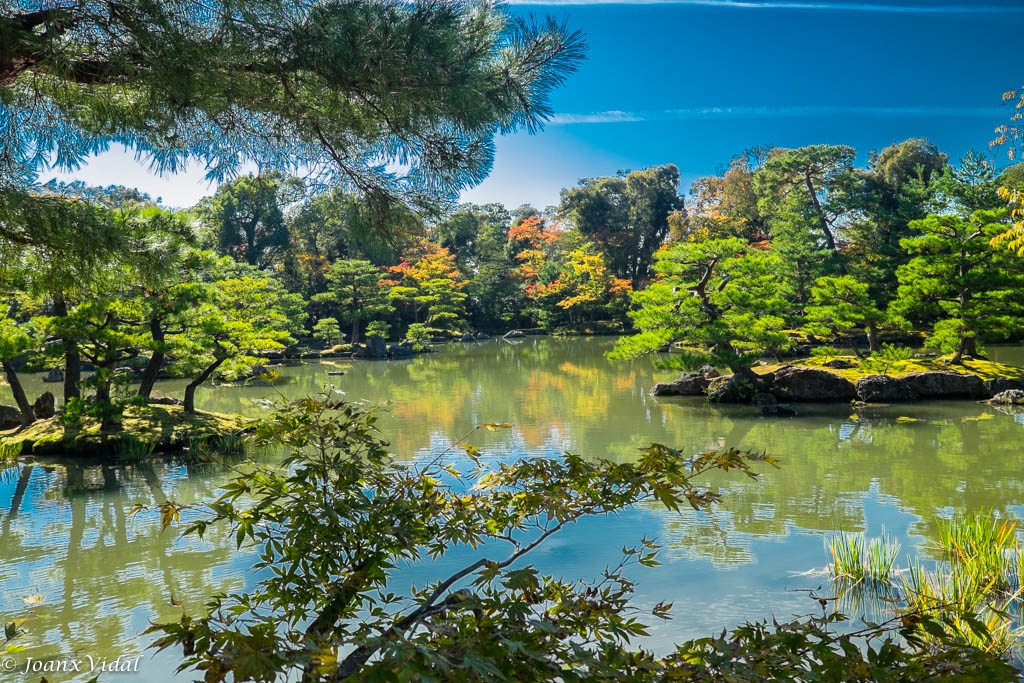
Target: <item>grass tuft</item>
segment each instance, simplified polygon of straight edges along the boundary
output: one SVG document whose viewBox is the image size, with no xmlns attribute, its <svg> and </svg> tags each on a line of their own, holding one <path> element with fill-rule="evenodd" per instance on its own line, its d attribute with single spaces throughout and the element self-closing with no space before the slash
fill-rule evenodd
<svg viewBox="0 0 1024 683">
<path fill-rule="evenodd" d="M 0 440 L 0 466 L 13 463 L 21 453 L 23 444 L 20 440 L 15 442 L 4 440 Z"/>
<path fill-rule="evenodd" d="M 853 583 L 868 582 L 889 583 L 892 579 L 893 566 L 901 548 L 900 543 L 883 531 L 882 537 L 869 539 L 862 533 L 853 533 L 841 532 L 830 539 L 826 545 L 834 560 L 828 569 L 833 578 Z"/>
<path fill-rule="evenodd" d="M 900 545 L 886 536 L 869 540 L 862 534 L 837 534 L 827 544 L 833 560 L 829 570 L 835 584 L 838 600 L 862 606 L 881 622 L 894 616 L 904 620 L 905 627 L 920 623 L 918 637 L 924 642 L 940 646 L 950 638 L 989 652 L 1018 654 L 1024 635 L 1021 597 L 1024 592 L 1024 549 L 1018 541 L 1017 521 L 999 518 L 991 509 L 979 513 L 938 520 L 938 539 L 942 559 L 927 568 L 919 560 L 911 562 L 908 568 L 894 572 L 892 567 Z M 936 618 L 922 621 L 918 615 L 931 615 Z"/>
<path fill-rule="evenodd" d="M 115 448 L 117 459 L 122 463 L 137 463 L 142 462 L 150 458 L 154 452 L 156 447 L 156 443 L 151 441 L 142 441 L 138 439 L 130 437 L 125 437 L 118 441 Z"/>
</svg>

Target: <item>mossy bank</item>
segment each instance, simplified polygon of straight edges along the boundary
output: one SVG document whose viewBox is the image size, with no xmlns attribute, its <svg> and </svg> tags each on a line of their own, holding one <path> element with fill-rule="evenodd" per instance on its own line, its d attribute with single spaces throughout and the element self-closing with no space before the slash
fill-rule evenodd
<svg viewBox="0 0 1024 683">
<path fill-rule="evenodd" d="M 673 381 L 657 384 L 651 392 L 657 396 L 704 396 L 713 402 L 755 403 L 767 414 L 775 414 L 775 402 L 840 402 L 893 403 L 923 400 L 990 399 L 1008 391 L 1024 389 L 1024 369 L 986 360 L 966 359 L 961 363 L 952 365 L 946 357 L 893 360 L 861 359 L 851 356 L 838 356 L 829 358 L 811 358 L 784 364 L 762 365 L 721 377 L 714 368 L 706 367 L 697 373 L 687 373 Z"/>
<path fill-rule="evenodd" d="M 21 444 L 21 455 L 42 455 L 117 459 L 125 444 L 141 444 L 153 452 L 167 452 L 185 449 L 196 442 L 210 441 L 238 435 L 247 431 L 249 420 L 240 416 L 205 412 L 186 413 L 180 405 L 151 405 L 140 407 L 127 407 L 120 428 L 115 430 L 101 430 L 99 420 L 91 417 L 83 417 L 78 424 L 67 425 L 62 422 L 60 415 L 35 422 L 28 426 L 0 433 L 0 443 Z"/>
</svg>

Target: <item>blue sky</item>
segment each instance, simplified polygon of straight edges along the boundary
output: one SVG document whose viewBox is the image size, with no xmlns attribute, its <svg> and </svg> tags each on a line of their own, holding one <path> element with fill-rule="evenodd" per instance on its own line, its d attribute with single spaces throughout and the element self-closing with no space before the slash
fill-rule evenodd
<svg viewBox="0 0 1024 683">
<path fill-rule="evenodd" d="M 1024 65 L 1018 39 L 1024 32 L 1024 0 L 877 0 L 870 2 L 775 0 L 650 0 L 631 2 L 568 0 L 558 3 L 518 0 L 509 6 L 515 14 L 553 14 L 586 33 L 589 49 L 585 64 L 552 99 L 557 116 L 539 135 L 515 134 L 498 139 L 495 166 L 489 178 L 462 196 L 470 202 L 501 201 L 511 208 L 527 202 L 540 207 L 557 203 L 559 190 L 587 177 L 675 162 L 684 177 L 683 192 L 693 178 L 713 172 L 741 150 L 755 145 L 796 146 L 825 143 L 852 144 L 863 162 L 869 152 L 910 137 L 927 137 L 955 159 L 971 148 L 985 149 L 995 127 L 1009 118 L 1009 108 L 1000 103 L 1001 92 L 1024 83 Z M 201 180 L 201 170 L 169 178 L 155 179 L 135 165 L 130 154 L 115 149 L 73 174 L 91 183 L 136 185 L 172 206 L 186 206 L 214 189 Z"/>
</svg>

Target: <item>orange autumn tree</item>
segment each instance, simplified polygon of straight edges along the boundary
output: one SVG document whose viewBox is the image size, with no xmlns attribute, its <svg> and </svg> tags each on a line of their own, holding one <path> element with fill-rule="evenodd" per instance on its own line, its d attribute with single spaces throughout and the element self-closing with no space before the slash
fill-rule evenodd
<svg viewBox="0 0 1024 683">
<path fill-rule="evenodd" d="M 526 299 L 530 302 L 529 313 L 542 327 L 549 327 L 545 324 L 550 317 L 546 315 L 554 306 L 560 286 L 558 280 L 563 232 L 554 228 L 541 215 L 530 215 L 515 224 L 508 231 L 509 248 L 518 264 L 512 273 L 512 277 L 520 282 Z"/>
<path fill-rule="evenodd" d="M 629 294 L 632 290 L 628 280 L 615 277 L 608 269 L 604 255 L 588 242 L 579 248 L 571 250 L 565 255 L 560 274 L 556 282 L 559 283 L 558 294 L 562 297 L 556 302 L 557 307 L 568 313 L 570 325 L 585 321 L 594 322 L 596 315 L 607 315 L 609 311 L 624 313 L 629 303 Z"/>
<path fill-rule="evenodd" d="M 541 327 L 551 329 L 567 325 L 572 326 L 606 317 L 623 318 L 629 301 L 628 295 L 631 290 L 628 280 L 615 277 L 608 267 L 605 256 L 592 242 L 586 241 L 575 231 L 566 232 L 548 223 L 540 216 L 531 216 L 514 225 L 509 232 L 509 240 L 519 264 L 513 275 L 523 283 L 524 292 L 532 307 L 532 312 Z"/>
<path fill-rule="evenodd" d="M 402 262 L 388 269 L 391 277 L 382 281 L 382 285 L 390 287 L 390 297 L 397 310 L 407 319 L 412 318 L 412 336 L 456 335 L 466 329 L 465 301 L 467 296 L 463 290 L 467 283 L 455 262 L 455 257 L 449 250 L 421 238 L 404 252 Z"/>
</svg>

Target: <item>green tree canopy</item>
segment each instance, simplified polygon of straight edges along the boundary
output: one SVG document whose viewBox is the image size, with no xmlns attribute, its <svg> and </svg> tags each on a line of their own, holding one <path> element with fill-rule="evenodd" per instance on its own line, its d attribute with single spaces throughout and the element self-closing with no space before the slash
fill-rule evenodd
<svg viewBox="0 0 1024 683">
<path fill-rule="evenodd" d="M 789 223 L 793 229 L 799 228 L 807 232 L 806 238 L 813 242 L 821 242 L 828 252 L 838 252 L 840 241 L 839 233 L 845 208 L 841 201 L 844 187 L 849 183 L 855 152 L 851 147 L 838 145 L 813 145 L 797 149 L 774 149 L 755 175 L 755 188 L 760 198 L 761 210 L 773 218 L 773 237 L 778 223 Z"/>
<path fill-rule="evenodd" d="M 354 344 L 359 342 L 359 330 L 360 322 L 385 317 L 393 311 L 389 296 L 389 291 L 381 282 L 383 275 L 380 269 L 368 261 L 355 259 L 341 259 L 333 263 L 327 273 L 329 292 L 313 298 L 333 306 L 339 311 L 342 318 L 352 324 L 350 341 Z"/>
<path fill-rule="evenodd" d="M 278 282 L 256 272 L 233 273 L 229 264 L 220 263 L 220 273 L 215 269 L 209 274 L 220 277 L 207 282 L 201 287 L 194 305 L 183 311 L 177 319 L 179 329 L 167 337 L 172 368 L 176 373 L 191 378 L 184 391 L 184 411 L 195 412 L 195 390 L 219 371 L 230 379 L 242 378 L 257 362 L 256 353 L 279 349 L 292 340 L 289 332 L 302 324 L 305 315 L 297 314 L 295 303 Z"/>
<path fill-rule="evenodd" d="M 818 278 L 812 287 L 810 303 L 804 311 L 807 324 L 804 328 L 811 334 L 833 337 L 858 331 L 862 331 L 866 334 L 869 352 L 880 352 L 879 329 L 889 320 L 885 313 L 876 306 L 869 295 L 869 285 L 847 275 Z"/>
<path fill-rule="evenodd" d="M 918 321 L 933 322 L 933 331 L 925 344 L 954 354 L 952 362 L 956 363 L 966 354 L 978 356 L 978 339 L 988 335 L 1004 338 L 1022 331 L 1021 317 L 1024 313 L 1024 266 L 1010 251 L 991 246 L 991 240 L 1006 230 L 1007 211 L 978 211 L 968 218 L 952 215 L 932 215 L 911 225 L 923 235 L 903 240 L 903 246 L 914 257 L 898 271 L 900 285 L 898 299 L 892 304 L 897 313 L 914 316 Z"/>
<path fill-rule="evenodd" d="M 275 264 L 289 244 L 289 236 L 283 210 L 286 204 L 296 201 L 303 191 L 301 181 L 286 178 L 276 173 L 258 176 L 248 175 L 219 186 L 209 203 L 201 212 L 215 233 L 217 250 L 222 254 L 231 256 L 250 265 L 265 269 Z"/>
<path fill-rule="evenodd" d="M 855 171 L 854 176 L 859 182 L 852 183 L 845 203 L 856 213 L 848 228 L 850 271 L 861 282 L 870 283 L 869 292 L 876 305 L 883 308 L 895 297 L 897 288 L 896 269 L 910 259 L 900 245 L 900 240 L 913 235 L 909 222 L 924 218 L 936 189 L 934 181 L 946 173 L 949 158 L 926 139 L 914 138 L 890 146 L 871 156 L 868 169 Z"/>
<path fill-rule="evenodd" d="M 633 288 L 638 288 L 649 277 L 653 254 L 663 243 L 669 233 L 668 216 L 683 207 L 683 202 L 678 193 L 679 173 L 677 166 L 669 164 L 609 177 L 583 179 L 577 187 L 562 190 L 559 214 L 571 220 L 577 230 L 588 239 L 592 240 L 605 255 L 612 272 L 618 277 L 629 280 Z"/>
<path fill-rule="evenodd" d="M 686 351 L 678 356 L 683 366 L 695 367 L 709 362 L 727 366 L 734 370 L 747 368 L 752 359 L 766 351 L 777 353 L 792 345 L 784 331 L 792 305 L 785 284 L 781 279 L 782 263 L 778 255 L 749 247 L 741 237 L 692 243 L 684 242 L 673 244 L 657 252 L 655 269 L 659 277 L 648 287 L 633 294 L 634 303 L 640 308 L 629 313 L 640 332 L 617 343 L 612 357 L 627 358 L 653 352 L 678 342 Z"/>
</svg>

